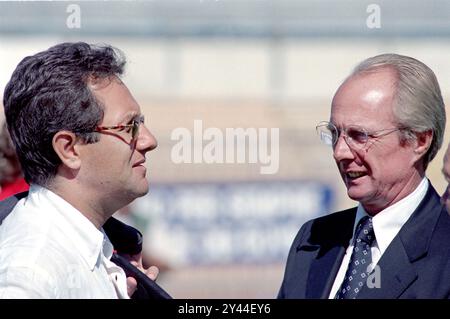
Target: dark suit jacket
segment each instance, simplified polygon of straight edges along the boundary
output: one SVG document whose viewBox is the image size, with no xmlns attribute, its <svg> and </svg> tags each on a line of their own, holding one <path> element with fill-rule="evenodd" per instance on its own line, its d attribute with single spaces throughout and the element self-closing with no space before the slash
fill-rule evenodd
<svg viewBox="0 0 450 319">
<path fill-rule="evenodd" d="M 440 199 L 434 188 L 430 185 L 425 197 L 409 219 L 404 225 L 383 254 L 379 262 L 381 284 L 381 288 L 370 288 L 364 285 L 357 298 L 450 298 L 450 218 L 445 209 L 440 203 Z M 294 241 L 289 254 L 284 278 L 277 298 L 328 298 L 336 275 L 340 267 L 346 249 L 352 236 L 354 222 L 356 214 L 356 207 L 312 220 L 303 225 Z"/>
</svg>

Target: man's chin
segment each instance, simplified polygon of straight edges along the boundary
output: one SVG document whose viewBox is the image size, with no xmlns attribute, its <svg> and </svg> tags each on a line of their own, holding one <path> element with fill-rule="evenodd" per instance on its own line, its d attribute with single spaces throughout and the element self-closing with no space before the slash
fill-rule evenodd
<svg viewBox="0 0 450 319">
<path fill-rule="evenodd" d="M 137 184 L 134 190 L 134 194 L 136 198 L 144 196 L 149 192 L 149 182 L 146 180 L 142 180 L 144 181 L 140 181 L 138 185 Z"/>
<path fill-rule="evenodd" d="M 138 197 L 141 197 L 146 195 L 147 193 L 148 195 L 149 189 L 148 183 L 147 186 L 142 188 L 143 189 L 140 189 L 138 193 Z"/>
<path fill-rule="evenodd" d="M 367 195 L 367 192 L 364 191 L 355 187 L 349 187 L 347 190 L 347 194 L 349 198 L 355 201 L 361 202 Z"/>
</svg>

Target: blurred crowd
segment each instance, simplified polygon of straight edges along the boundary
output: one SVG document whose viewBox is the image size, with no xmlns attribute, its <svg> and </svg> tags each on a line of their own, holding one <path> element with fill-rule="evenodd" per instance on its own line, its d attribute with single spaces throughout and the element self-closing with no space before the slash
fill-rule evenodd
<svg viewBox="0 0 450 319">
<path fill-rule="evenodd" d="M 6 123 L 1 124 L 0 145 L 0 201 L 12 195 L 28 190 L 29 186 L 25 181 L 22 174 L 19 161 L 18 160 L 7 129 Z"/>
</svg>

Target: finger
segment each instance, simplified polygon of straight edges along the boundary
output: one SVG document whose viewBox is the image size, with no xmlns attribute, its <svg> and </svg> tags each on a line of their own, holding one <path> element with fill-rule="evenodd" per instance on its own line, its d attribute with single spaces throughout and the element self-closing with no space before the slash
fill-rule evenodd
<svg viewBox="0 0 450 319">
<path fill-rule="evenodd" d="M 127 277 L 127 281 L 126 279 L 127 285 L 127 292 L 129 296 L 130 298 L 136 290 L 137 288 L 137 282 L 135 278 L 131 277 Z"/>
<path fill-rule="evenodd" d="M 152 280 L 156 280 L 157 277 L 159 273 L 159 269 L 155 266 L 150 266 L 145 272 L 148 277 Z"/>
</svg>

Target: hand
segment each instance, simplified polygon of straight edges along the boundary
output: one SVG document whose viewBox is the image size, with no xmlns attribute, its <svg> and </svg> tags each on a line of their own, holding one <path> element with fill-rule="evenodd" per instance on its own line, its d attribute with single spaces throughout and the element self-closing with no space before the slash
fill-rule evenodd
<svg viewBox="0 0 450 319">
<path fill-rule="evenodd" d="M 157 277 L 159 273 L 159 269 L 155 266 L 152 266 L 147 269 L 144 269 L 142 262 L 142 255 L 140 252 L 139 254 L 133 255 L 121 255 L 124 257 L 129 260 L 132 265 L 133 265 L 145 274 L 152 280 L 156 280 Z M 136 290 L 137 288 L 137 283 L 136 279 L 130 276 L 131 277 L 127 277 L 127 291 L 129 296 L 131 297 Z"/>
</svg>

